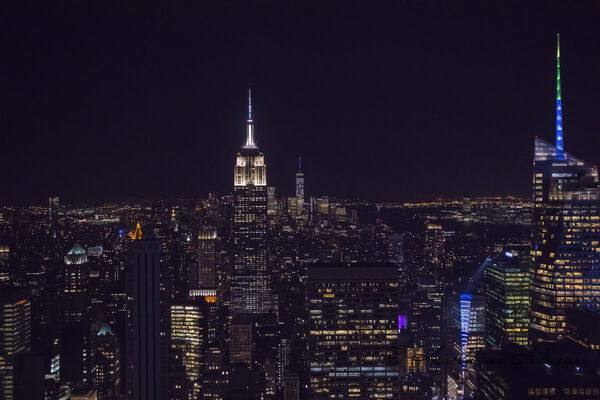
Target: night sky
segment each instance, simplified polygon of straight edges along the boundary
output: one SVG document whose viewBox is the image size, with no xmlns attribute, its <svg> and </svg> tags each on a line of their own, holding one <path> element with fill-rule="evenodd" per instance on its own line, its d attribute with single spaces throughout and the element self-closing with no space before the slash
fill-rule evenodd
<svg viewBox="0 0 600 400">
<path fill-rule="evenodd" d="M 553 141 L 555 88 L 555 34 L 560 31 L 565 150 L 594 164 L 600 161 L 600 1 L 498 2 L 399 2 L 366 9 L 329 3 L 329 10 L 293 2 L 254 2 L 254 8 L 241 8 L 232 3 L 219 9 L 175 7 L 145 8 L 62 6 L 54 9 L 44 3 L 32 8 L 2 12 L 0 71 L 0 158 L 2 203 L 45 203 L 49 195 L 59 195 L 65 203 L 203 196 L 210 192 L 225 194 L 231 192 L 234 158 L 244 139 L 247 86 L 253 88 L 257 143 L 266 155 L 269 185 L 277 186 L 278 195 L 292 195 L 297 156 L 303 156 L 307 194 L 385 200 L 425 199 L 434 196 L 529 195 L 534 136 Z"/>
</svg>

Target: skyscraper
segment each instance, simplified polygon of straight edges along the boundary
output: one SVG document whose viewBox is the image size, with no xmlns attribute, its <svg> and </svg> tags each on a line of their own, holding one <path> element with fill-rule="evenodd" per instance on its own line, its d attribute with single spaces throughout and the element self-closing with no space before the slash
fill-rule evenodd
<svg viewBox="0 0 600 400">
<path fill-rule="evenodd" d="M 268 312 L 271 307 L 271 297 L 267 264 L 267 246 L 266 242 L 267 226 L 267 189 L 266 168 L 264 156 L 255 143 L 254 134 L 254 122 L 252 118 L 251 95 L 249 91 L 248 116 L 246 124 L 246 140 L 241 150 L 237 155 L 234 173 L 233 250 L 233 270 L 230 287 L 232 312 L 236 314 L 259 314 Z"/>
<path fill-rule="evenodd" d="M 471 397 L 475 387 L 475 365 L 473 361 L 477 353 L 485 347 L 485 297 L 478 294 L 465 293 L 449 296 L 447 304 L 448 312 L 448 325 L 447 346 L 448 350 L 445 354 L 448 360 L 458 361 L 445 364 L 447 368 L 447 399 L 456 400 Z"/>
<path fill-rule="evenodd" d="M 305 200 L 304 195 L 304 174 L 302 170 L 301 158 L 299 156 L 298 161 L 298 171 L 296 174 L 296 185 L 295 183 L 296 195 L 297 209 L 299 214 L 302 214 Z"/>
<path fill-rule="evenodd" d="M 166 293 L 161 284 L 161 280 L 167 275 L 163 269 L 163 261 L 161 256 L 162 244 L 159 239 L 141 239 L 132 241 L 132 264 L 130 268 L 128 279 L 128 297 L 129 301 L 128 320 L 127 355 L 127 389 L 129 400 L 160 400 L 165 398 L 166 384 L 167 346 L 165 321 L 161 319 L 168 316 L 166 305 Z"/>
<path fill-rule="evenodd" d="M 383 398 L 399 399 L 399 315 L 398 270 L 395 266 L 387 265 L 350 264 L 350 266 L 329 266 L 319 265 L 308 268 L 307 299 L 309 318 L 309 335 L 310 399 L 354 398 L 367 399 Z"/>
<path fill-rule="evenodd" d="M 6 400 L 11 400 L 15 398 L 15 365 L 16 357 L 30 350 L 31 348 L 31 303 L 25 291 L 20 290 L 16 288 L 3 288 L 0 291 L 0 398 Z"/>
<path fill-rule="evenodd" d="M 510 248 L 506 248 L 503 255 L 489 263 L 485 271 L 486 313 L 486 321 L 487 343 L 490 349 L 499 349 L 505 344 L 511 342 L 524 346 L 528 345 L 529 315 L 529 280 L 530 258 L 528 246 L 514 246 Z"/>
<path fill-rule="evenodd" d="M 61 370 L 61 378 L 69 382 L 89 384 L 93 378 L 91 374 L 92 362 L 91 333 L 90 325 L 91 319 L 90 272 L 87 254 L 80 244 L 76 243 L 64 257 L 64 267 L 62 275 L 62 323 L 60 331 L 60 355 L 63 366 Z"/>
<path fill-rule="evenodd" d="M 566 325 L 565 314 L 566 309 L 576 306 L 600 308 L 600 193 L 597 167 L 588 164 L 565 152 L 563 143 L 562 108 L 560 84 L 560 48 L 557 42 L 557 55 L 556 144 L 552 145 L 536 137 L 535 146 L 533 190 L 534 196 L 532 250 L 533 257 L 531 291 L 531 334 L 533 341 L 555 341 L 564 338 Z"/>
<path fill-rule="evenodd" d="M 200 374 L 202 370 L 202 350 L 204 333 L 202 321 L 203 317 L 201 311 L 200 304 L 192 302 L 181 302 L 172 304 L 170 309 L 171 337 L 170 345 L 172 351 L 177 351 L 181 352 L 181 357 L 190 389 L 188 395 L 188 400 L 196 400 L 200 393 L 201 385 Z"/>
</svg>

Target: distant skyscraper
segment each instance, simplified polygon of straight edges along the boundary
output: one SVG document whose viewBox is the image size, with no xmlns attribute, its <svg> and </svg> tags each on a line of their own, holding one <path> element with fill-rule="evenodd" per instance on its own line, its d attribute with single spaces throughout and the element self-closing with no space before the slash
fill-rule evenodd
<svg viewBox="0 0 600 400">
<path fill-rule="evenodd" d="M 236 159 L 234 174 L 233 256 L 233 270 L 230 287 L 231 299 L 231 310 L 237 314 L 259 314 L 268 312 L 271 307 L 271 296 L 267 263 L 267 246 L 266 242 L 267 226 L 267 189 L 266 168 L 264 156 L 255 143 L 254 134 L 254 123 L 252 117 L 251 98 L 249 93 L 248 116 L 246 127 L 246 141 Z"/>
<path fill-rule="evenodd" d="M 532 251 L 533 258 L 531 292 L 531 334 L 533 341 L 555 341 L 564 338 L 566 324 L 565 311 L 575 305 L 600 309 L 600 193 L 597 167 L 588 164 L 565 152 L 563 144 L 562 109 L 560 86 L 560 50 L 557 44 L 556 145 L 552 145 L 538 138 L 535 141 L 534 173 L 533 182 L 534 197 Z"/>
<path fill-rule="evenodd" d="M 350 266 L 315 266 L 308 269 L 307 299 L 309 318 L 309 333 L 310 399 L 354 398 L 369 399 L 399 399 L 399 315 L 398 270 L 396 266 L 351 264 Z"/>
<path fill-rule="evenodd" d="M 62 297 L 63 301 L 63 320 L 68 323 L 71 322 L 79 322 L 86 318 L 91 308 L 89 288 L 90 284 L 90 274 L 87 253 L 79 243 L 76 243 L 64 257 L 64 261 L 65 265 L 64 270 Z"/>
<path fill-rule="evenodd" d="M 296 174 L 296 186 L 295 184 L 296 191 L 296 195 L 297 205 L 300 212 L 301 212 L 304 205 L 305 200 L 304 193 L 304 174 L 302 170 L 301 158 L 299 156 L 298 163 L 298 171 Z"/>
<path fill-rule="evenodd" d="M 132 264 L 130 268 L 128 279 L 128 296 L 129 300 L 128 321 L 127 354 L 128 371 L 127 378 L 127 389 L 129 400 L 164 400 L 166 391 L 167 341 L 165 323 L 160 317 L 167 317 L 166 298 L 165 290 L 161 290 L 161 279 L 167 275 L 163 269 L 163 262 L 161 258 L 162 244 L 159 239 L 143 239 L 132 241 Z"/>
<path fill-rule="evenodd" d="M 486 312 L 486 322 L 487 342 L 489 349 L 499 349 L 505 344 L 511 342 L 524 346 L 528 345 L 529 317 L 529 289 L 530 251 L 529 247 L 521 247 L 506 248 L 504 254 L 487 265 L 485 272 Z"/>
<path fill-rule="evenodd" d="M 11 400 L 15 398 L 15 362 L 17 357 L 31 349 L 31 303 L 25 291 L 19 290 L 15 288 L 2 288 L 0 291 L 0 398 L 4 400 Z"/>
<path fill-rule="evenodd" d="M 56 233 L 58 228 L 59 217 L 60 203 L 59 197 L 49 197 L 49 206 L 48 210 L 49 222 L 50 230 L 53 237 L 56 237 Z"/>
<path fill-rule="evenodd" d="M 88 385 L 92 378 L 92 360 L 91 331 L 90 327 L 91 315 L 90 271 L 87 254 L 80 244 L 76 243 L 64 257 L 64 268 L 62 274 L 62 291 L 61 295 L 62 303 L 62 324 L 60 328 L 60 355 L 62 363 L 61 378 L 74 383 L 81 381 Z"/>
<path fill-rule="evenodd" d="M 435 224 L 428 224 L 427 223 L 425 233 L 424 258 L 425 274 L 434 277 L 438 277 L 440 274 L 440 270 L 442 266 L 444 250 L 444 245 L 445 239 L 443 230 L 441 225 Z"/>
</svg>

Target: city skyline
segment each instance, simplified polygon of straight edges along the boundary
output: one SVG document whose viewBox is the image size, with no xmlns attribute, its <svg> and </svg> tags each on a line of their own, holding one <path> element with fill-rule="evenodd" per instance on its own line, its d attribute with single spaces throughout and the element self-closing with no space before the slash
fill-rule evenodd
<svg viewBox="0 0 600 400">
<path fill-rule="evenodd" d="M 248 85 L 253 88 L 259 143 L 270 159 L 269 181 L 283 193 L 293 194 L 297 160 L 301 155 L 307 180 L 306 194 L 328 193 L 343 198 L 360 197 L 372 200 L 410 200 L 444 196 L 516 194 L 527 197 L 529 182 L 519 172 L 532 163 L 527 149 L 537 136 L 551 139 L 553 121 L 552 50 L 555 33 L 562 32 L 566 132 L 572 132 L 564 146 L 593 162 L 599 116 L 595 113 L 600 83 L 593 75 L 600 65 L 600 56 L 595 52 L 600 30 L 590 19 L 597 7 L 585 5 L 567 10 L 552 4 L 539 12 L 540 26 L 528 23 L 527 13 L 537 11 L 532 3 L 518 12 L 507 7 L 508 23 L 499 12 L 482 19 L 477 8 L 429 10 L 413 7 L 403 19 L 376 15 L 339 17 L 237 17 L 194 20 L 195 12 L 183 18 L 181 10 L 173 10 L 173 16 L 151 18 L 156 24 L 140 21 L 133 33 L 121 19 L 101 13 L 93 20 L 80 10 L 71 9 L 51 23 L 34 14 L 16 19 L 7 25 L 15 40 L 9 51 L 4 86 L 7 117 L 2 148 L 19 148 L 20 152 L 6 151 L 2 160 L 6 171 L 6 203 L 42 203 L 49 193 L 68 201 L 183 198 L 201 197 L 209 193 L 228 193 L 227 158 L 221 155 L 235 150 L 243 133 L 244 98 Z M 466 11 L 464 25 L 452 18 L 453 12 Z M 435 30 L 423 28 L 425 20 L 438 24 Z M 16 31 L 30 26 L 27 35 L 16 35 Z M 67 34 L 72 28 L 80 32 L 78 38 Z M 508 150 L 512 162 L 503 162 Z M 369 23 L 370 30 L 355 29 Z M 466 167 L 474 160 L 479 168 Z M 17 68 L 26 59 L 27 68 Z M 80 49 L 78 40 L 88 42 Z"/>
</svg>

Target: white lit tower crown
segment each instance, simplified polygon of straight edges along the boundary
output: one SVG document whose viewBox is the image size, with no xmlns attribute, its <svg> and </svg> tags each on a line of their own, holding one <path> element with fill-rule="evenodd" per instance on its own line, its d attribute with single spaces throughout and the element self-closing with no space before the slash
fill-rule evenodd
<svg viewBox="0 0 600 400">
<path fill-rule="evenodd" d="M 266 168 L 264 156 L 255 143 L 252 113 L 251 94 L 249 90 L 248 103 L 248 118 L 246 122 L 246 140 L 241 150 L 237 155 L 234 170 L 233 248 L 233 268 L 230 288 L 231 296 L 231 310 L 237 314 L 262 314 L 268 312 L 271 308 L 271 296 L 269 278 L 267 267 L 267 248 L 266 244 L 267 224 L 267 191 Z"/>
<path fill-rule="evenodd" d="M 252 115 L 251 93 L 249 89 L 248 104 L 248 118 L 246 122 L 246 140 L 241 151 L 237 154 L 234 172 L 234 187 L 250 185 L 259 186 L 267 186 L 266 175 L 266 167 L 263 153 L 259 150 L 254 137 L 254 124 Z"/>
</svg>

